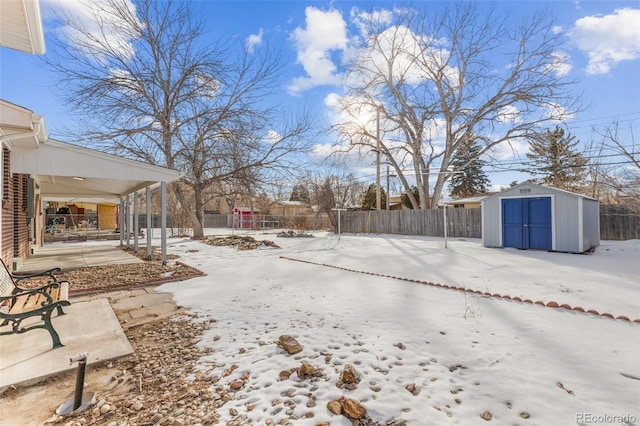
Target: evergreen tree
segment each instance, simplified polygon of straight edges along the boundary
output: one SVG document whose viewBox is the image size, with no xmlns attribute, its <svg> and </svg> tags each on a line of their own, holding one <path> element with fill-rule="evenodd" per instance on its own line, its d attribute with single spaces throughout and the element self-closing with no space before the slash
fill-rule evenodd
<svg viewBox="0 0 640 426">
<path fill-rule="evenodd" d="M 411 202 L 409 198 L 406 194 L 402 194 L 401 197 L 401 202 L 403 206 L 409 208 L 409 209 L 413 209 L 412 203 Z M 411 188 L 413 195 L 418 203 L 419 204 L 420 197 L 419 196 L 419 191 L 418 189 L 415 185 Z"/>
<path fill-rule="evenodd" d="M 376 192 L 376 184 L 370 184 L 366 191 L 362 194 L 361 210 L 375 210 L 376 208 L 377 195 Z M 385 209 L 386 203 L 386 195 L 385 191 L 381 187 L 381 204 Z"/>
<path fill-rule="evenodd" d="M 449 186 L 451 199 L 459 199 L 472 196 L 476 194 L 485 193 L 488 191 L 488 187 L 490 183 L 486 173 L 483 170 L 483 166 L 487 163 L 479 158 L 482 147 L 477 143 L 473 142 L 463 150 L 459 152 L 458 156 L 450 162 L 456 171 L 462 171 L 462 173 L 452 175 Z"/>
<path fill-rule="evenodd" d="M 305 185 L 301 184 L 296 184 L 293 188 L 290 196 L 289 201 L 300 201 L 308 204 L 310 201 L 310 195 L 308 190 Z"/>
<path fill-rule="evenodd" d="M 317 192 L 316 196 L 319 209 L 324 212 L 329 212 L 336 207 L 336 201 L 335 194 L 332 188 L 331 182 L 331 178 L 326 178 L 319 186 L 316 191 Z"/>
<path fill-rule="evenodd" d="M 587 161 L 580 152 L 576 152 L 576 146 L 579 142 L 569 134 L 565 135 L 564 129 L 556 126 L 554 130 L 548 130 L 537 138 L 530 140 L 530 151 L 527 156 L 532 162 L 532 169 L 527 171 L 531 174 L 541 176 L 535 182 L 549 185 L 557 188 L 569 190 L 577 190 L 584 178 Z"/>
</svg>

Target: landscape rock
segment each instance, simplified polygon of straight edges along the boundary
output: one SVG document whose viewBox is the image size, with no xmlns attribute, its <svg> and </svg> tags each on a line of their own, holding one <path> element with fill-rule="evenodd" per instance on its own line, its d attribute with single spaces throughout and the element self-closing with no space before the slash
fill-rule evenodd
<svg viewBox="0 0 640 426">
<path fill-rule="evenodd" d="M 342 404 L 337 400 L 332 400 L 334 401 L 329 401 L 327 404 L 327 409 L 333 414 L 337 415 L 341 415 L 342 413 Z"/>
<path fill-rule="evenodd" d="M 346 364 L 340 377 L 341 381 L 346 384 L 354 384 L 359 382 L 359 375 L 354 365 L 352 364 Z"/>
<path fill-rule="evenodd" d="M 342 411 L 344 416 L 352 420 L 357 420 L 362 418 L 366 413 L 366 408 L 359 403 L 359 402 L 349 398 L 341 398 L 340 402 L 342 407 Z"/>
<path fill-rule="evenodd" d="M 281 335 L 278 342 L 278 346 L 287 352 L 288 354 L 293 355 L 302 352 L 303 348 L 295 338 L 289 335 Z"/>
<path fill-rule="evenodd" d="M 315 371 L 315 367 L 305 361 L 303 361 L 297 372 L 299 378 L 303 379 L 308 378 L 313 376 Z"/>
</svg>

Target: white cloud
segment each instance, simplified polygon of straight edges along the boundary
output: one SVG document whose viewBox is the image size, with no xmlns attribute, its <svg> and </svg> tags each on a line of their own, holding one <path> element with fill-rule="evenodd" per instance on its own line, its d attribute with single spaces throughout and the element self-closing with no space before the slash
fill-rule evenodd
<svg viewBox="0 0 640 426">
<path fill-rule="evenodd" d="M 389 10 L 376 10 L 372 12 L 363 11 L 358 8 L 353 8 L 350 13 L 350 17 L 355 26 L 357 27 L 362 37 L 366 39 L 369 35 L 370 24 L 375 23 L 376 25 L 389 26 L 392 22 L 393 12 Z"/>
<path fill-rule="evenodd" d="M 499 113 L 496 118 L 498 122 L 516 124 L 521 122 L 522 120 L 519 109 L 512 105 L 507 105 L 501 109 Z"/>
<path fill-rule="evenodd" d="M 268 143 L 273 145 L 281 141 L 282 139 L 282 135 L 278 132 L 276 130 L 270 129 L 267 133 L 265 140 Z"/>
<path fill-rule="evenodd" d="M 53 19 L 55 13 L 71 19 L 79 26 L 88 32 L 90 38 L 65 23 L 55 29 L 66 42 L 83 54 L 100 62 L 100 52 L 103 48 L 99 45 L 106 45 L 113 49 L 118 51 L 127 58 L 131 58 L 135 52 L 132 41 L 136 36 L 135 29 L 131 27 L 130 23 L 120 18 L 111 3 L 103 0 L 81 1 L 49 0 L 46 4 L 46 12 L 42 14 L 47 18 Z M 132 17 L 136 17 L 135 6 L 130 0 L 124 3 Z M 142 25 L 138 20 L 135 25 Z"/>
<path fill-rule="evenodd" d="M 529 141 L 523 138 L 516 138 L 509 140 L 509 143 L 501 143 L 494 146 L 488 154 L 489 160 L 487 160 L 490 166 L 492 159 L 503 161 L 507 160 L 512 161 L 516 160 L 519 158 L 523 158 L 529 150 Z"/>
<path fill-rule="evenodd" d="M 615 10 L 613 14 L 583 17 L 577 20 L 574 27 L 569 33 L 572 40 L 578 48 L 588 54 L 589 60 L 586 70 L 588 74 L 605 74 L 610 72 L 613 67 L 622 61 L 637 60 L 640 56 L 640 9 L 624 8 Z"/>
<path fill-rule="evenodd" d="M 563 52 L 556 52 L 552 54 L 554 61 L 550 67 L 559 77 L 563 77 L 569 74 L 572 68 L 572 64 L 570 62 L 570 56 Z"/>
<path fill-rule="evenodd" d="M 262 44 L 262 39 L 264 32 L 262 28 L 261 27 L 258 33 L 259 34 L 253 34 L 248 36 L 246 42 L 247 48 L 250 53 L 253 53 L 254 49 L 254 47 L 259 45 Z"/>
<path fill-rule="evenodd" d="M 340 77 L 337 73 L 337 67 L 332 60 L 330 51 L 343 50 L 347 48 L 348 41 L 346 24 L 340 11 L 333 9 L 325 11 L 310 6 L 305 9 L 306 21 L 306 28 L 297 27 L 292 35 L 297 52 L 297 62 L 303 66 L 306 76 L 295 78 L 289 87 L 289 91 L 294 94 L 321 85 L 332 85 L 340 83 Z"/>
<path fill-rule="evenodd" d="M 546 113 L 549 120 L 553 122 L 562 123 L 575 117 L 575 113 L 568 113 L 566 108 L 559 104 L 551 104 L 546 107 Z"/>
</svg>

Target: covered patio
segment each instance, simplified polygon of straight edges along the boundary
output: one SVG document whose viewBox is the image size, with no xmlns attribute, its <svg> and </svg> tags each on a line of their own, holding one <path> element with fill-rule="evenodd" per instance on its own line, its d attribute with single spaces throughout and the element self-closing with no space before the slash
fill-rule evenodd
<svg viewBox="0 0 640 426">
<path fill-rule="evenodd" d="M 114 247 L 60 246 L 43 247 L 44 220 L 43 203 L 48 200 L 63 202 L 99 200 L 119 204 L 120 243 L 128 242 L 132 232 L 132 215 L 138 215 L 137 203 L 140 192 L 145 192 L 149 200 L 152 188 L 161 187 L 162 255 L 166 264 L 166 184 L 178 179 L 181 174 L 177 171 L 132 160 L 49 138 L 43 116 L 19 105 L 0 99 L 0 184 L 2 203 L 0 218 L 0 255 L 8 266 L 13 258 L 15 267 L 24 260 L 21 269 L 38 270 L 54 267 L 73 268 L 117 263 L 140 262 L 138 258 Z M 119 322 L 134 324 L 174 314 L 177 308 L 168 294 L 155 293 L 152 288 L 137 288 L 133 290 L 120 291 L 100 296 L 74 298 L 71 305 L 65 308 L 66 315 L 55 317 L 53 321 L 65 347 L 52 350 L 51 340 L 44 329 L 23 334 L 3 335 L 0 347 L 0 390 L 10 386 L 29 383 L 76 367 L 69 362 L 70 358 L 81 353 L 88 353 L 88 365 L 130 354 L 133 350 Z M 43 54 L 46 50 L 38 0 L 0 1 L 0 46 L 32 54 Z M 148 202 L 147 215 L 151 214 Z"/>
</svg>

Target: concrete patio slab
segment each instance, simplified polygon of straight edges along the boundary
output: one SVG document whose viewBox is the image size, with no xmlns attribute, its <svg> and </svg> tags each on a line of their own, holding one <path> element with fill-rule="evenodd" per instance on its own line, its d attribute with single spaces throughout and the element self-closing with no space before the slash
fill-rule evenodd
<svg viewBox="0 0 640 426">
<path fill-rule="evenodd" d="M 38 249 L 35 253 L 24 259 L 18 267 L 19 273 L 30 272 L 35 272 L 57 267 L 65 271 L 84 267 L 97 266 L 109 264 L 121 264 L 140 263 L 144 261 L 135 256 L 130 252 L 120 249 L 116 244 L 90 244 L 79 242 L 81 243 L 65 243 L 49 244 Z"/>
<path fill-rule="evenodd" d="M 66 315 L 53 317 L 53 323 L 65 347 L 52 350 L 52 342 L 49 334 L 45 329 L 29 331 L 23 334 L 0 336 L 0 389 L 17 384 L 24 385 L 36 382 L 46 377 L 69 370 L 77 369 L 77 364 L 70 364 L 70 358 L 80 353 L 88 353 L 87 365 L 89 365 L 132 354 L 133 349 L 107 299 L 102 298 L 73 303 L 65 309 Z"/>
</svg>

